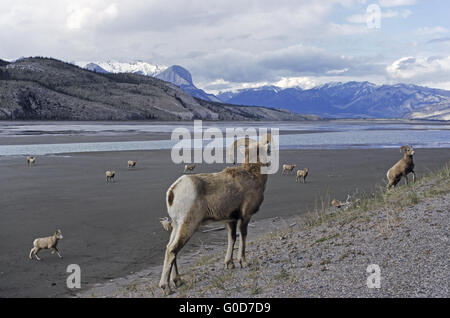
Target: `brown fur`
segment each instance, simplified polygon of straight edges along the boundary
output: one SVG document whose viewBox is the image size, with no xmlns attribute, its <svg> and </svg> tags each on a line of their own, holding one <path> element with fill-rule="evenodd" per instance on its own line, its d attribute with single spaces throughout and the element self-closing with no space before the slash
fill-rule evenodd
<svg viewBox="0 0 450 318">
<path fill-rule="evenodd" d="M 308 176 L 309 170 L 310 169 L 306 168 L 302 170 L 298 170 L 297 173 L 296 180 L 297 184 L 299 180 L 302 179 L 303 179 L 303 183 L 306 183 L 306 177 Z"/>
<path fill-rule="evenodd" d="M 176 261 L 177 254 L 201 224 L 213 221 L 224 221 L 228 232 L 228 247 L 225 264 L 228 269 L 233 267 L 232 255 L 238 227 L 241 234 L 238 260 L 242 268 L 246 266 L 245 249 L 248 224 L 253 214 L 257 212 L 264 199 L 264 193 L 268 176 L 261 173 L 261 167 L 270 165 L 259 162 L 251 164 L 247 155 L 244 163 L 240 166 L 227 168 L 217 173 L 207 173 L 191 175 L 183 178 L 189 178 L 193 185 L 195 196 L 191 206 L 187 206 L 185 211 L 180 211 L 170 223 L 170 228 L 165 220 L 161 222 L 166 229 L 172 229 L 171 238 L 167 246 L 161 280 L 159 285 L 165 293 L 170 292 L 169 282 L 171 278 L 177 287 L 181 283 Z M 167 192 L 167 199 L 168 207 L 172 207 L 178 198 L 173 189 L 178 185 L 177 181 Z M 237 147 L 238 143 L 234 143 L 233 147 Z M 251 143 L 246 141 L 247 146 Z"/>
<path fill-rule="evenodd" d="M 404 155 L 402 159 L 401 159 L 389 170 L 387 174 L 388 182 L 387 189 L 394 187 L 399 183 L 402 177 L 404 177 L 407 185 L 409 183 L 407 175 L 410 173 L 413 173 L 413 182 L 417 181 L 416 180 L 416 175 L 414 169 L 415 166 L 413 160 L 413 156 L 415 153 L 413 147 L 407 146 L 403 146 L 400 148 L 400 152 L 404 151 Z"/>
</svg>

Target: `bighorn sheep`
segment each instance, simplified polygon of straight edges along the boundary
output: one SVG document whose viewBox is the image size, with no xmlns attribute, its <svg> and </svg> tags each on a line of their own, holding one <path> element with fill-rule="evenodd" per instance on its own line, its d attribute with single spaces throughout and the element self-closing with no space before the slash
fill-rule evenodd
<svg viewBox="0 0 450 318">
<path fill-rule="evenodd" d="M 388 182 L 387 189 L 389 189 L 394 186 L 395 187 L 400 181 L 403 176 L 406 180 L 406 184 L 409 184 L 407 175 L 410 173 L 413 173 L 413 182 L 417 181 L 416 180 L 416 175 L 414 171 L 414 167 L 413 156 L 415 152 L 412 146 L 403 146 L 400 148 L 400 152 L 404 151 L 404 157 L 398 161 L 393 167 L 388 170 L 387 175 Z"/>
<path fill-rule="evenodd" d="M 306 177 L 308 176 L 309 169 L 307 168 L 306 168 L 302 170 L 298 170 L 297 172 L 296 181 L 298 184 L 299 179 L 303 178 L 303 183 L 307 182 L 306 181 Z"/>
<path fill-rule="evenodd" d="M 286 170 L 289 173 L 293 171 L 295 169 L 296 165 L 283 164 L 285 165 L 283 165 L 282 174 L 285 174 Z"/>
<path fill-rule="evenodd" d="M 128 163 L 128 168 L 134 168 L 136 165 L 137 161 L 133 160 L 129 160 Z"/>
<path fill-rule="evenodd" d="M 261 167 L 270 165 L 270 163 L 262 163 L 261 156 L 270 153 L 271 137 L 269 133 L 260 143 L 249 139 L 245 142 L 247 146 L 245 160 L 240 166 L 229 167 L 218 173 L 207 173 L 191 175 L 184 175 L 174 182 L 167 191 L 166 199 L 167 209 L 171 221 L 165 220 L 161 221 L 165 229 L 172 231 L 169 242 L 166 249 L 164 263 L 161 278 L 159 285 L 167 295 L 170 291 L 169 280 L 171 279 L 177 288 L 181 283 L 176 261 L 177 254 L 188 241 L 199 226 L 206 223 L 220 221 L 224 222 L 228 232 L 228 246 L 224 265 L 229 269 L 234 267 L 233 260 L 233 250 L 236 239 L 237 226 L 240 232 L 240 240 L 238 260 L 242 268 L 246 266 L 245 252 L 247 232 L 247 227 L 253 214 L 257 212 L 264 199 L 264 192 L 268 175 L 261 173 Z M 259 144 L 256 163 L 250 163 L 249 158 L 249 145 Z M 233 151 L 237 149 L 239 143 L 237 139 L 233 145 Z"/>
<path fill-rule="evenodd" d="M 116 172 L 113 170 L 109 170 L 105 172 L 106 178 L 106 182 L 110 182 L 111 181 L 115 182 L 115 176 Z"/>
<path fill-rule="evenodd" d="M 53 236 L 46 237 L 42 238 L 38 238 L 33 241 L 33 246 L 34 246 L 31 250 L 29 255 L 29 259 L 32 260 L 32 256 L 34 255 L 39 262 L 42 259 L 38 257 L 38 252 L 42 249 L 52 249 L 51 254 L 54 254 L 56 252 L 60 259 L 62 257 L 57 247 L 58 241 L 63 238 L 61 230 L 58 229 L 54 234 Z"/>
<path fill-rule="evenodd" d="M 29 165 L 34 165 L 36 161 L 36 157 L 31 156 L 27 156 L 26 158 L 28 166 Z"/>
<path fill-rule="evenodd" d="M 184 173 L 191 172 L 196 168 L 196 164 L 187 164 L 189 165 L 185 165 L 184 172 Z"/>
</svg>

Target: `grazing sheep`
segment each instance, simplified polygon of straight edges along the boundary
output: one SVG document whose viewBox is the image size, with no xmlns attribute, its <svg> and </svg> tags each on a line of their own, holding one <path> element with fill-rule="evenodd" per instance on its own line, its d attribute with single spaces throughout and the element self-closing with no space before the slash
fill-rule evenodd
<svg viewBox="0 0 450 318">
<path fill-rule="evenodd" d="M 218 173 L 207 173 L 192 175 L 184 175 L 174 182 L 168 190 L 166 197 L 167 209 L 171 222 L 164 218 L 161 222 L 166 230 L 172 230 L 166 251 L 161 279 L 159 284 L 165 295 L 170 292 L 169 280 L 171 279 L 177 288 L 181 283 L 176 261 L 177 254 L 188 241 L 200 225 L 210 222 L 220 221 L 224 222 L 228 232 L 228 247 L 225 259 L 225 268 L 233 268 L 233 250 L 236 239 L 237 227 L 240 232 L 240 240 L 238 261 L 242 268 L 246 266 L 245 251 L 248 224 L 253 214 L 257 212 L 264 199 L 264 192 L 267 180 L 267 175 L 261 173 L 261 167 L 271 165 L 262 163 L 258 153 L 257 163 L 249 163 L 248 151 L 246 151 L 246 157 L 241 166 L 229 167 Z M 262 151 L 267 150 L 266 154 L 270 153 L 269 138 L 265 144 L 260 144 Z M 238 143 L 232 144 L 235 151 Z"/>
<path fill-rule="evenodd" d="M 31 250 L 29 255 L 29 259 L 32 260 L 32 256 L 34 255 L 39 262 L 42 259 L 38 257 L 38 252 L 42 249 L 50 249 L 52 250 L 51 254 L 54 254 L 56 252 L 60 259 L 62 257 L 57 247 L 58 241 L 63 238 L 61 230 L 58 229 L 54 234 L 53 236 L 35 239 L 33 242 L 33 246 L 34 246 Z"/>
<path fill-rule="evenodd" d="M 36 157 L 31 156 L 27 156 L 26 158 L 28 166 L 29 165 L 34 165 L 36 161 Z"/>
<path fill-rule="evenodd" d="M 133 160 L 129 160 L 128 163 L 128 168 L 134 168 L 136 165 L 137 161 Z"/>
<path fill-rule="evenodd" d="M 285 164 L 283 165 L 282 174 L 285 174 L 286 171 L 288 174 L 294 170 L 296 166 L 297 165 L 293 165 Z"/>
<path fill-rule="evenodd" d="M 303 178 L 303 183 L 306 183 L 306 178 L 308 175 L 309 170 L 310 169 L 306 168 L 303 170 L 298 170 L 297 172 L 296 181 L 298 184 L 299 179 Z"/>
<path fill-rule="evenodd" d="M 105 172 L 106 178 L 106 182 L 110 182 L 111 181 L 115 182 L 115 176 L 116 172 L 113 170 L 109 170 Z"/>
<path fill-rule="evenodd" d="M 189 165 L 185 165 L 184 172 L 184 173 L 191 172 L 196 168 L 196 164 L 187 164 Z"/>
<path fill-rule="evenodd" d="M 404 151 L 404 157 L 398 161 L 393 167 L 388 170 L 387 175 L 388 182 L 387 189 L 394 187 L 399 183 L 402 177 L 404 177 L 406 181 L 406 184 L 409 184 L 407 175 L 410 173 L 413 173 L 413 182 L 417 181 L 416 180 L 416 175 L 414 171 L 414 167 L 413 156 L 415 152 L 412 146 L 403 146 L 400 148 L 400 152 Z"/>
</svg>

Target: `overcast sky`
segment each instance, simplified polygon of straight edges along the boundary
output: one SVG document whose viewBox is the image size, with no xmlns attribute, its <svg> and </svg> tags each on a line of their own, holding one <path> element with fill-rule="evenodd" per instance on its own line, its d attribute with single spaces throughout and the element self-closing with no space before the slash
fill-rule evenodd
<svg viewBox="0 0 450 318">
<path fill-rule="evenodd" d="M 66 0 L 0 0 L 0 58 L 13 59 L 23 56 L 50 56 L 66 61 L 98 61 L 115 60 L 124 62 L 142 60 L 150 63 L 169 66 L 175 64 L 186 67 L 192 74 L 196 85 L 212 92 L 233 88 L 273 84 L 285 87 L 299 85 L 305 88 L 330 81 L 366 80 L 377 83 L 391 83 L 404 82 L 450 89 L 450 0 L 382 0 L 376 1 L 354 0 L 183 0 L 90 0 L 86 1 Z M 376 28 L 376 20 L 367 21 L 367 7 L 375 3 L 381 11 L 381 26 Z"/>
</svg>

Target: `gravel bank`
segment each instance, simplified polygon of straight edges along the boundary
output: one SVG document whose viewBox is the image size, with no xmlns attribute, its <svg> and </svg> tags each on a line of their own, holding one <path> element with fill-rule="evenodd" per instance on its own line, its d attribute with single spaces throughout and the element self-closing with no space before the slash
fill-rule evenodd
<svg viewBox="0 0 450 318">
<path fill-rule="evenodd" d="M 273 228 L 249 244 L 247 256 L 250 266 L 244 269 L 225 270 L 222 263 L 223 254 L 202 251 L 194 264 L 180 266 L 185 284 L 169 297 L 450 297 L 449 252 L 450 170 L 448 168 L 424 178 L 411 187 L 404 186 L 386 194 L 377 195 L 372 198 L 363 198 L 347 210 L 322 209 L 303 217 L 273 220 L 272 225 L 256 223 L 255 227 Z M 102 285 L 78 296 L 88 297 L 162 297 L 157 285 L 160 266 L 153 269 L 108 285 Z M 370 264 L 378 264 L 381 270 L 381 289 L 370 289 L 366 286 L 370 274 L 365 271 Z M 250 229 L 251 234 L 258 231 Z"/>
</svg>

